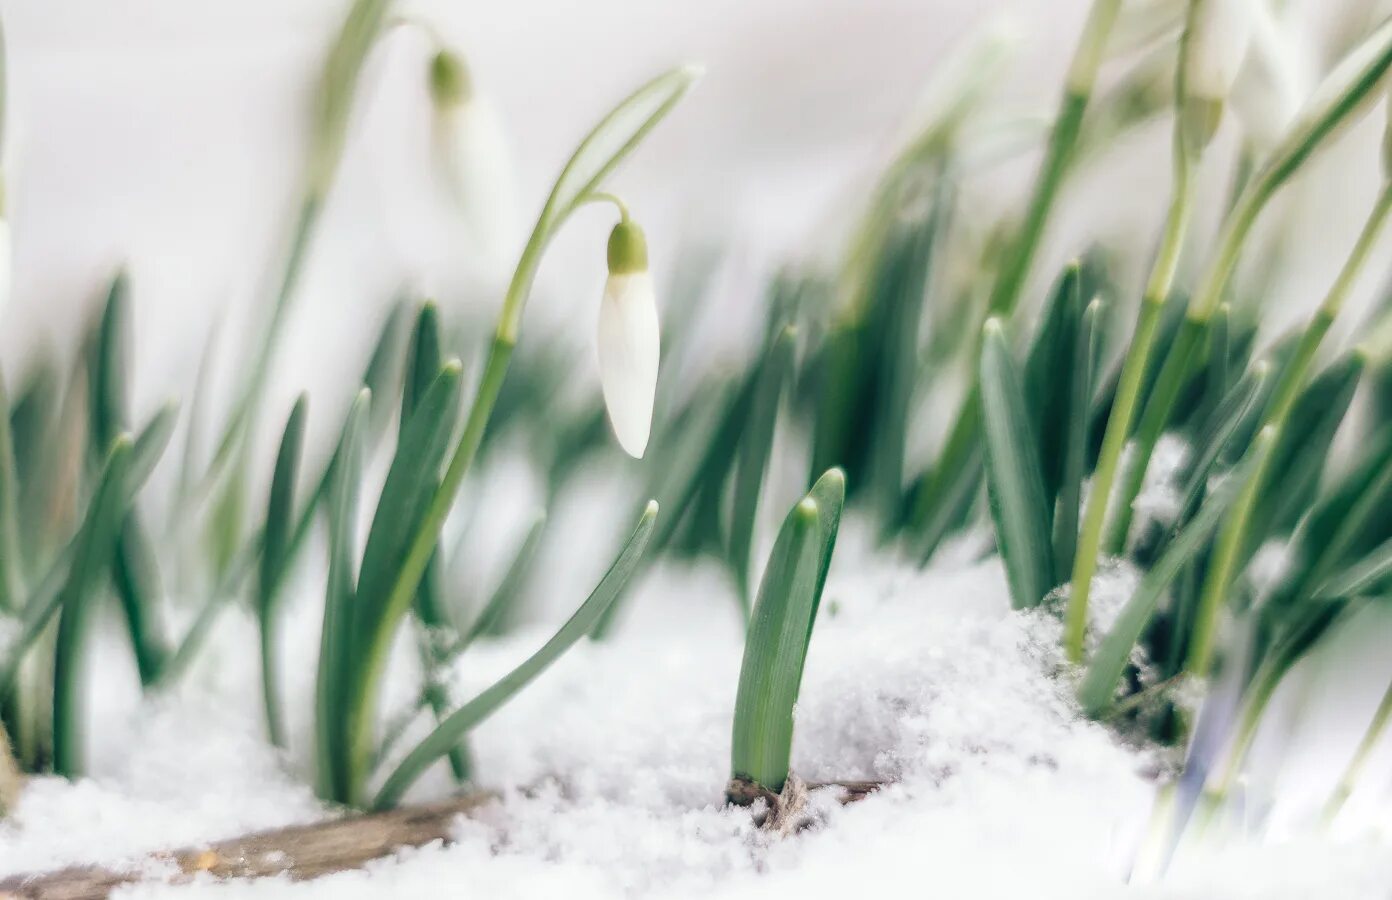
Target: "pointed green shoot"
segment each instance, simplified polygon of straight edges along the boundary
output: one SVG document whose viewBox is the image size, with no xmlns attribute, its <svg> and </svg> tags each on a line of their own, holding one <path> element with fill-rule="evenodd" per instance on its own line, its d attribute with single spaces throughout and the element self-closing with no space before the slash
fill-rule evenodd
<svg viewBox="0 0 1392 900">
<path fill-rule="evenodd" d="M 294 498 L 302 456 L 307 415 L 308 396 L 302 392 L 296 400 L 284 428 L 273 471 L 263 535 L 256 595 L 256 607 L 259 623 L 263 699 L 269 737 L 273 745 L 284 748 L 286 740 L 278 693 L 279 684 L 275 600 L 288 564 L 293 525 Z"/>
<path fill-rule="evenodd" d="M 731 763 L 732 777 L 746 779 L 775 792 L 781 791 L 788 776 L 793 735 L 793 712 L 800 688 L 805 659 L 835 541 L 845 492 L 844 475 L 834 468 L 821 477 L 810 493 L 793 508 L 781 527 L 761 582 L 747 636 L 734 714 Z"/>
<path fill-rule="evenodd" d="M 82 646 L 101 580 L 110 566 L 120 523 L 126 514 L 129 502 L 125 488 L 133 443 L 128 435 L 120 435 L 114 440 L 93 498 L 76 541 L 72 565 L 59 597 L 60 614 L 56 647 L 53 687 L 53 760 L 55 772 L 66 777 L 76 777 L 84 773 L 83 742 L 82 663 L 87 659 Z"/>
<path fill-rule="evenodd" d="M 793 354 L 797 330 L 789 325 L 777 337 L 762 361 L 746 422 L 746 427 L 738 446 L 728 544 L 729 557 L 745 616 L 749 614 L 749 592 L 750 562 L 754 541 L 758 507 L 775 435 L 775 427 L 783 393 L 793 374 Z"/>
</svg>

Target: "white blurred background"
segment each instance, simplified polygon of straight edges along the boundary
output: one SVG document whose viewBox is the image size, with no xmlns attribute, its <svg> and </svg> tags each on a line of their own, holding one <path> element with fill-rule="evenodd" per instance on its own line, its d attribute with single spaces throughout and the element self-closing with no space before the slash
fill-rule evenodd
<svg viewBox="0 0 1392 900">
<path fill-rule="evenodd" d="M 26 0 L 5 4 L 10 90 L 7 184 L 15 254 L 14 294 L 0 333 L 0 356 L 9 376 L 46 343 L 65 346 L 118 264 L 128 265 L 134 284 L 137 412 L 185 390 L 214 322 L 221 322 L 219 384 L 243 361 L 281 255 L 305 152 L 309 106 L 324 52 L 348 6 L 344 0 L 190 4 L 181 0 Z M 721 327 L 731 333 L 755 319 L 759 272 L 788 259 L 827 258 L 857 211 L 855 191 L 904 134 L 934 68 L 968 35 L 1007 20 L 1018 42 L 998 103 L 1042 114 L 1051 109 L 1086 2 L 1077 0 L 998 3 L 952 0 L 663 4 L 623 0 L 465 4 L 442 0 L 398 5 L 400 13 L 433 23 L 465 57 L 505 124 L 514 153 L 521 228 L 529 227 L 559 166 L 595 118 L 639 82 L 673 63 L 706 63 L 708 76 L 613 182 L 648 228 L 657 267 L 669 265 L 679 246 L 720 244 L 730 248 L 737 277 L 723 281 Z M 448 308 L 467 301 L 494 303 L 501 271 L 480 268 L 432 169 L 424 67 L 431 46 L 419 29 L 397 28 L 370 60 L 347 151 L 271 381 L 277 409 L 300 389 L 349 388 L 382 310 L 404 284 L 434 295 Z M 1143 259 L 1159 221 L 1168 186 L 1166 122 L 1130 135 L 1070 190 L 1036 269 L 1036 282 L 1101 234 Z M 1284 293 L 1306 295 L 1327 283 L 1360 221 L 1375 171 L 1371 156 L 1379 121 L 1333 151 L 1314 175 Z M 598 302 L 607 209 L 580 215 L 549 253 L 530 315 L 587 338 Z M 1367 2 L 1296 1 L 1288 12 L 1315 66 L 1324 65 L 1328 45 L 1368 21 Z M 1032 155 L 982 181 L 983 202 L 1017 203 L 1034 164 Z M 1221 193 L 1227 174 L 1215 172 L 1212 193 Z"/>
</svg>

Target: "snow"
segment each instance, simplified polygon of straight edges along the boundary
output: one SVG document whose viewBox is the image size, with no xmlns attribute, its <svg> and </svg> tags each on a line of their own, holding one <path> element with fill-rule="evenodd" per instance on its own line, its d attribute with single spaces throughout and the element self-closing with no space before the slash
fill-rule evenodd
<svg viewBox="0 0 1392 900">
<path fill-rule="evenodd" d="M 497 798 L 457 825 L 456 844 L 411 850 L 369 868 L 298 885 L 281 879 L 172 886 L 149 883 L 122 890 L 121 897 L 314 898 L 477 896 L 502 897 L 654 897 L 833 896 L 916 887 L 943 897 L 1306 897 L 1317 891 L 1345 898 L 1384 896 L 1392 871 L 1385 831 L 1337 844 L 1295 831 L 1270 844 L 1240 836 L 1187 849 L 1161 881 L 1127 886 L 1127 871 L 1149 821 L 1154 761 L 1076 715 L 1058 650 L 1059 624 L 1050 612 L 1011 613 L 999 560 L 967 553 L 973 538 L 924 571 L 870 552 L 867 532 L 851 522 L 837 559 L 811 647 L 798 714 L 793 768 L 808 781 L 875 779 L 889 784 L 866 800 L 842 808 L 827 789 L 813 791 L 814 826 L 783 839 L 754 828 L 748 811 L 723 807 L 731 716 L 741 651 L 732 593 L 723 572 L 704 566 L 658 565 L 640 585 L 621 630 L 610 644 L 582 644 L 472 736 L 480 784 Z M 261 740 L 252 623 L 239 609 L 224 618 L 218 641 L 178 691 L 136 705 L 112 676 L 100 683 L 92 778 L 71 785 L 54 778 L 33 779 L 14 816 L 0 827 L 0 874 L 74 863 L 134 861 L 149 852 L 325 816 L 307 788 L 309 666 L 290 666 L 291 733 L 301 738 L 283 758 Z M 538 623 L 471 648 L 451 675 L 458 691 L 471 694 L 544 640 L 548 626 Z M 286 622 L 290 657 L 312 645 L 318 600 L 311 591 L 294 605 Z M 404 703 L 416 691 L 415 653 L 401 651 L 387 693 L 390 703 Z M 441 766 L 415 788 L 414 800 L 443 795 L 450 787 Z M 112 630 L 98 649 L 98 664 L 125 652 Z"/>
</svg>

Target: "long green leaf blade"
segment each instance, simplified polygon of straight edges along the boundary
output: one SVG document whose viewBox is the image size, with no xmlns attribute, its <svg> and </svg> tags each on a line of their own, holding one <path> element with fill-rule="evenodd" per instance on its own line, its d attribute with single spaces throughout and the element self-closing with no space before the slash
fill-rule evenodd
<svg viewBox="0 0 1392 900">
<path fill-rule="evenodd" d="M 85 656 L 82 645 L 99 581 L 111 563 L 119 524 L 125 516 L 128 501 L 123 488 L 128 473 L 132 443 L 129 436 L 121 435 L 114 440 L 95 494 L 77 539 L 72 564 L 59 599 L 61 610 L 56 647 L 53 687 L 53 759 L 55 773 L 73 778 L 83 773 L 81 675 Z"/>
<path fill-rule="evenodd" d="M 319 790 L 324 798 L 350 804 L 353 800 L 346 735 L 347 719 L 344 694 L 357 662 L 354 656 L 351 628 L 355 593 L 353 568 L 355 527 L 370 390 L 362 389 L 350 408 L 336 453 L 337 461 L 329 494 L 329 566 L 316 686 L 316 746 Z"/>
<path fill-rule="evenodd" d="M 278 693 L 279 684 L 275 600 L 287 570 L 293 524 L 294 498 L 302 456 L 307 415 L 308 397 L 303 393 L 297 398 L 285 425 L 273 470 L 263 533 L 257 584 L 256 608 L 259 621 L 263 698 L 269 736 L 273 745 L 284 748 L 286 740 Z"/>
<path fill-rule="evenodd" d="M 762 362 L 756 386 L 746 420 L 746 427 L 739 443 L 731 510 L 731 521 L 728 541 L 730 558 L 740 598 L 747 617 L 749 606 L 749 589 L 750 565 L 759 503 L 768 464 L 772 451 L 780 403 L 786 386 L 792 375 L 796 329 L 789 325 L 775 340 Z"/>
<path fill-rule="evenodd" d="M 983 443 L 990 503 L 998 544 L 1008 578 L 1013 606 L 1018 609 L 1036 606 L 1053 586 L 1051 528 L 1037 441 L 1020 379 L 1013 363 L 1000 320 L 993 318 L 984 326 L 980 373 Z"/>
<path fill-rule="evenodd" d="M 434 731 L 414 748 L 390 775 L 377 795 L 373 805 L 379 810 L 395 806 L 405 792 L 427 768 L 457 745 L 467 732 L 502 706 L 543 672 L 574 644 L 587 635 L 636 569 L 651 538 L 657 513 L 657 503 L 650 501 L 630 539 L 599 584 L 571 618 L 533 655 L 440 723 Z"/>
</svg>

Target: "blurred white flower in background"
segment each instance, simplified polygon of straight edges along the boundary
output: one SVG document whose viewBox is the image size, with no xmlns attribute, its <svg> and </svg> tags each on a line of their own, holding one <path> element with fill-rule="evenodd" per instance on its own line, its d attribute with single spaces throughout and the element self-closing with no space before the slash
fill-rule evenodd
<svg viewBox="0 0 1392 900">
<path fill-rule="evenodd" d="M 1234 112 L 1249 140 L 1258 148 L 1268 148 L 1274 145 L 1288 128 L 1313 84 L 1309 48 L 1304 45 L 1297 30 L 1276 19 L 1265 2 L 1257 2 L 1252 7 L 1251 38 L 1249 51 L 1232 87 L 1231 101 Z"/>
<path fill-rule="evenodd" d="M 517 205 L 511 157 L 502 125 L 492 104 L 476 88 L 467 66 L 461 58 L 447 50 L 439 50 L 430 61 L 430 85 L 434 111 L 433 126 L 436 159 L 465 218 L 469 232 L 480 254 L 489 264 L 506 265 L 517 230 Z"/>
<path fill-rule="evenodd" d="M 1190 40 L 1190 46 L 1186 60 L 1185 86 L 1189 96 L 1220 101 L 1226 98 L 1242 67 L 1251 34 L 1255 0 L 1204 0 L 1199 5 Z"/>
</svg>

